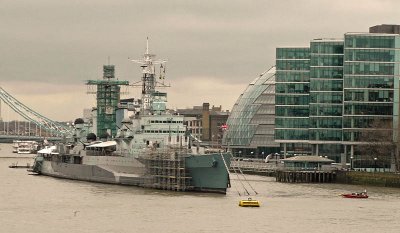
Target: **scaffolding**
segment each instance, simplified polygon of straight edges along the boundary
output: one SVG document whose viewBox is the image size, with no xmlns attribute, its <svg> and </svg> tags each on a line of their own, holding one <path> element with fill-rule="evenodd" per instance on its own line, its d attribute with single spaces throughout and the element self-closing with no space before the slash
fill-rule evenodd
<svg viewBox="0 0 400 233">
<path fill-rule="evenodd" d="M 103 65 L 103 80 L 89 80 L 85 83 L 88 87 L 88 94 L 96 94 L 97 106 L 97 132 L 96 132 L 99 137 L 113 137 L 117 134 L 116 116 L 116 112 L 120 100 L 121 90 L 121 86 L 128 86 L 130 82 L 126 81 L 115 80 L 115 74 L 114 76 L 115 69 L 114 65 Z"/>
<path fill-rule="evenodd" d="M 187 154 L 187 149 L 179 148 L 180 149 L 172 148 L 166 148 L 168 149 L 154 150 L 150 151 L 144 158 L 147 170 L 147 178 L 144 184 L 144 187 L 160 189 L 166 190 L 181 191 L 188 191 L 193 189 L 193 186 L 191 186 L 191 178 L 188 173 L 185 166 L 185 158 Z"/>
</svg>

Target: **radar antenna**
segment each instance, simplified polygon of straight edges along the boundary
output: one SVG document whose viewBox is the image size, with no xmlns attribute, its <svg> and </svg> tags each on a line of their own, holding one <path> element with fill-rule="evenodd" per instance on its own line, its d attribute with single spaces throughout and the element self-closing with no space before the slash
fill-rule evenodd
<svg viewBox="0 0 400 233">
<path fill-rule="evenodd" d="M 141 83 L 139 82 L 134 83 L 132 86 L 142 86 L 142 97 L 141 114 L 148 114 L 152 112 L 152 107 L 154 95 L 156 91 L 156 87 L 170 87 L 164 84 L 164 77 L 162 83 L 158 82 L 157 81 L 155 73 L 156 73 L 155 65 L 160 65 L 160 67 L 165 67 L 166 60 L 155 60 L 156 55 L 149 53 L 149 39 L 147 36 L 146 43 L 146 51 L 142 58 L 135 60 L 130 60 L 133 62 L 141 65 L 142 69 L 142 78 Z"/>
</svg>

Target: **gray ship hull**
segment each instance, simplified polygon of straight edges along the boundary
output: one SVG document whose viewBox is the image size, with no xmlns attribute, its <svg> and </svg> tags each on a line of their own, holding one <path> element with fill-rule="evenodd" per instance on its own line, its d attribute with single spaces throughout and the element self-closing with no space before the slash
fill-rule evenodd
<svg viewBox="0 0 400 233">
<path fill-rule="evenodd" d="M 230 162 L 229 155 L 225 154 L 223 160 L 221 154 L 209 154 L 211 155 L 190 156 L 185 159 L 185 168 L 180 177 L 176 173 L 172 174 L 167 174 L 169 170 L 164 167 L 157 171 L 157 173 L 151 172 L 152 168 L 142 163 L 137 159 L 117 156 L 113 157 L 109 156 L 84 156 L 82 163 L 78 164 L 44 160 L 40 161 L 36 160 L 34 166 L 33 171 L 39 174 L 59 178 L 93 182 L 124 185 L 128 185 L 151 188 L 179 191 L 194 191 L 205 192 L 226 193 L 226 189 L 230 186 L 229 182 L 229 174 L 226 168 L 225 163 L 229 166 Z"/>
<path fill-rule="evenodd" d="M 101 166 L 93 165 L 72 164 L 66 163 L 60 163 L 48 161 L 43 161 L 42 168 L 39 173 L 43 175 L 55 177 L 60 178 L 93 182 L 113 184 L 132 185 L 140 186 L 144 182 L 144 178 L 133 174 L 127 174 L 121 173 L 119 176 L 117 172 L 105 168 Z"/>
</svg>

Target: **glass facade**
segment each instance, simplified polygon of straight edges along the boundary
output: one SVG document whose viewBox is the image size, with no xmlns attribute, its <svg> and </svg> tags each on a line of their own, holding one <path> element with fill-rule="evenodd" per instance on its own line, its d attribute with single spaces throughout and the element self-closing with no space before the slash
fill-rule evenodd
<svg viewBox="0 0 400 233">
<path fill-rule="evenodd" d="M 398 114 L 398 87 L 400 56 L 400 35 L 396 34 L 354 33 L 346 33 L 345 38 L 344 61 L 344 75 L 343 90 L 344 94 L 343 113 L 343 142 L 346 146 L 346 155 L 351 156 L 357 155 L 355 145 L 362 143 L 362 135 L 367 133 L 372 130 L 371 125 L 378 120 L 383 122 L 390 127 L 397 128 Z M 393 141 L 397 140 L 397 135 L 393 133 Z M 392 132 L 386 132 L 391 135 Z"/>
<path fill-rule="evenodd" d="M 223 138 L 224 145 L 225 145 L 232 149 L 233 153 L 238 156 L 248 156 L 252 155 L 258 157 L 264 154 L 274 153 L 279 151 L 279 143 L 274 142 L 275 110 L 275 68 L 272 68 L 256 78 L 246 89 L 236 102 L 227 121 L 228 129 Z"/>
<path fill-rule="evenodd" d="M 349 162 L 349 158 L 355 156 L 361 156 L 360 145 L 368 143 L 365 138 L 367 133 L 377 129 L 372 126 L 378 122 L 385 125 L 385 134 L 397 141 L 397 135 L 399 104 L 400 34 L 358 33 L 346 33 L 344 40 L 330 39 L 317 39 L 310 41 L 310 48 L 276 48 L 276 109 L 275 141 L 280 143 L 281 151 L 284 155 L 301 154 L 310 154 L 329 157 L 337 162 Z"/>
<path fill-rule="evenodd" d="M 329 158 L 339 161 L 342 150 L 342 114 L 343 92 L 343 58 L 344 44 L 343 40 L 321 39 L 311 40 L 310 47 L 311 52 L 310 57 L 311 60 L 310 65 L 310 130 L 309 141 L 312 146 L 312 153 L 316 155 L 329 156 Z M 329 150 L 324 148 L 330 148 Z"/>
<path fill-rule="evenodd" d="M 304 154 L 309 154 L 311 151 L 308 143 L 309 137 L 309 112 L 310 90 L 310 48 L 306 47 L 301 47 L 297 48 L 276 48 L 276 95 L 275 99 L 276 105 L 276 118 L 275 125 L 276 131 L 275 138 L 276 142 L 279 142 L 284 146 L 280 148 L 284 155 L 297 153 Z"/>
</svg>

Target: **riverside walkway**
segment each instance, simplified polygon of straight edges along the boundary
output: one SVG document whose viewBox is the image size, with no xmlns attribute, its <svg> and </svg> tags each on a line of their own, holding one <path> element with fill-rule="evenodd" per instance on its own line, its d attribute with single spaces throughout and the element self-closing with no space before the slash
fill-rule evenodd
<svg viewBox="0 0 400 233">
<path fill-rule="evenodd" d="M 260 159 L 250 159 L 238 160 L 237 158 L 231 162 L 230 171 L 233 172 L 241 170 L 244 174 L 250 174 L 275 177 L 277 182 L 294 183 L 330 183 L 335 182 L 336 178 L 336 171 L 332 169 L 316 170 L 292 170 L 283 168 L 282 164 L 281 164 L 276 161 L 274 161 L 267 163 Z"/>
<path fill-rule="evenodd" d="M 236 159 L 231 161 L 230 170 L 232 172 L 236 171 L 240 169 L 243 173 L 250 174 L 254 174 L 268 176 L 273 176 L 277 168 L 277 163 L 273 162 L 266 163 L 262 160 L 261 159 L 248 161 L 240 161 Z"/>
</svg>

